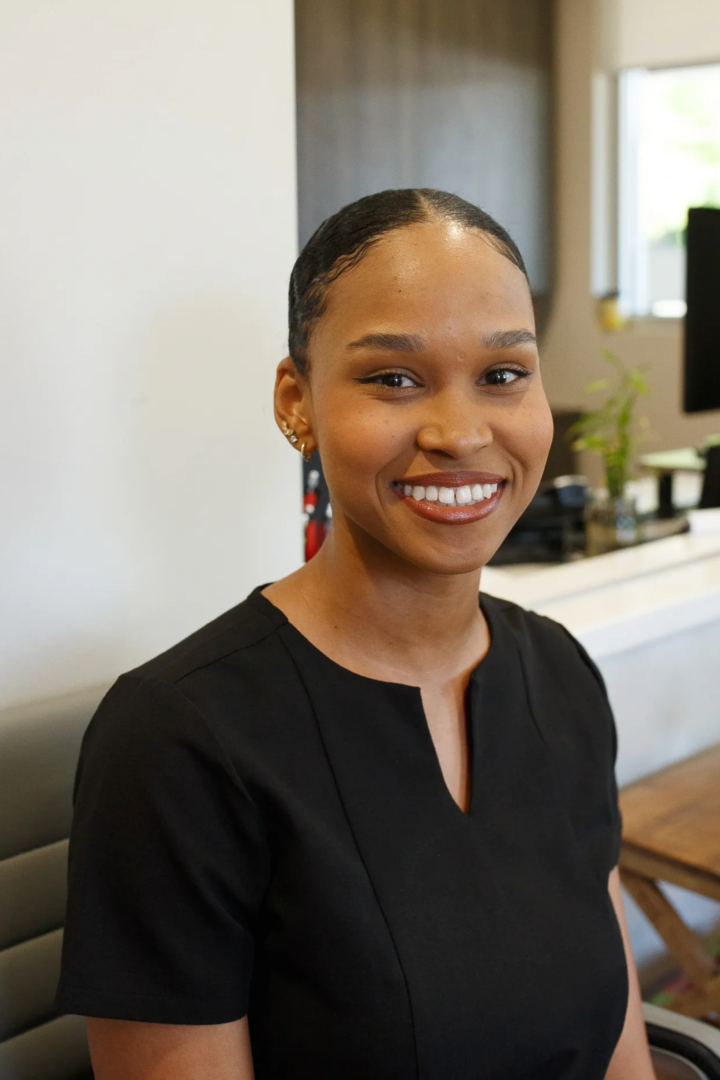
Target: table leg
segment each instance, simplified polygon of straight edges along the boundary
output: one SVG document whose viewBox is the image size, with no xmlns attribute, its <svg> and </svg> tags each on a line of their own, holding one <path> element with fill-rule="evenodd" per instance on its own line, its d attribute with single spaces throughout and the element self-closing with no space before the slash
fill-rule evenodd
<svg viewBox="0 0 720 1080">
<path fill-rule="evenodd" d="M 690 980 L 692 989 L 680 994 L 673 1006 L 674 1010 L 693 1017 L 699 1017 L 720 1011 L 720 976 L 716 962 L 706 951 L 700 939 L 683 921 L 655 882 L 632 872 L 621 869 L 621 879 L 624 886 L 666 943 L 668 950 Z"/>
<path fill-rule="evenodd" d="M 675 515 L 673 492 L 673 483 L 674 477 L 672 472 L 662 471 L 658 473 L 657 481 L 658 497 L 658 507 L 657 516 L 661 519 L 672 519 Z"/>
</svg>

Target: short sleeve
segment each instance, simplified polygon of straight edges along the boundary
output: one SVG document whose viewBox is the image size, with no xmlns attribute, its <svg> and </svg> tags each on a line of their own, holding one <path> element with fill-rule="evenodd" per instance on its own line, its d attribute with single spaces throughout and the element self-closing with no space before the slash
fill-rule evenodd
<svg viewBox="0 0 720 1080">
<path fill-rule="evenodd" d="M 606 686 L 601 672 L 582 644 L 563 627 L 561 628 L 576 650 L 582 663 L 593 679 L 599 692 L 600 706 L 597 711 L 598 721 L 598 758 L 596 764 L 601 771 L 602 786 L 608 819 L 603 822 L 602 846 L 607 853 L 607 860 L 611 870 L 617 865 L 620 853 L 622 826 L 622 820 L 618 802 L 618 793 L 615 770 L 618 746 L 616 725 Z M 592 785 L 588 785 L 588 789 L 592 790 Z"/>
<path fill-rule="evenodd" d="M 269 875 L 269 854 L 261 817 L 228 756 L 198 710 L 176 686 L 155 678 L 122 677 L 101 704 L 85 735 L 78 768 L 70 849 L 68 902 L 61 977 L 57 1001 L 60 1011 L 100 1017 L 177 1024 L 226 1023 L 247 1013 L 256 920 Z"/>
</svg>

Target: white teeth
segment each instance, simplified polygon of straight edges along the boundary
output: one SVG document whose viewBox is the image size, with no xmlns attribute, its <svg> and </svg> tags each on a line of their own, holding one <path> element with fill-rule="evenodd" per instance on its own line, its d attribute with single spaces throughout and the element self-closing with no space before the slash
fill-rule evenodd
<svg viewBox="0 0 720 1080">
<path fill-rule="evenodd" d="M 406 497 L 411 497 L 416 501 L 438 502 L 448 506 L 466 506 L 481 502 L 491 497 L 499 489 L 499 483 L 487 484 L 464 485 L 456 488 L 430 486 L 426 487 L 418 485 L 404 484 L 401 489 Z"/>
</svg>

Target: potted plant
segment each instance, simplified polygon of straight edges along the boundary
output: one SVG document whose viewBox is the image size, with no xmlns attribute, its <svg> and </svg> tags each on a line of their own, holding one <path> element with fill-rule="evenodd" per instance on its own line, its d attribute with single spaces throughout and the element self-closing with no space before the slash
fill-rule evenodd
<svg viewBox="0 0 720 1080">
<path fill-rule="evenodd" d="M 648 426 L 645 418 L 636 418 L 635 411 L 638 398 L 649 393 L 649 389 L 641 368 L 627 368 L 618 356 L 608 350 L 602 350 L 603 359 L 613 368 L 615 377 L 596 380 L 586 388 L 589 394 L 607 390 L 610 394 L 601 406 L 583 414 L 571 429 L 573 450 L 589 450 L 603 459 L 606 490 L 595 493 L 588 506 L 586 516 L 587 553 L 593 555 L 632 545 L 638 541 L 638 522 L 635 501 L 627 492 L 628 481 L 633 478 L 632 467 L 639 429 Z"/>
</svg>

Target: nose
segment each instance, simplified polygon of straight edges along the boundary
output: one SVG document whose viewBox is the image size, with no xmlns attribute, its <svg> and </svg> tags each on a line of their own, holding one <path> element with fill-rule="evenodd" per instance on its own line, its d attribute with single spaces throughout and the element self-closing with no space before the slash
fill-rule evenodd
<svg viewBox="0 0 720 1080">
<path fill-rule="evenodd" d="M 492 429 L 482 414 L 476 402 L 471 402 L 465 395 L 449 394 L 434 398 L 431 411 L 419 428 L 416 439 L 418 447 L 426 453 L 437 453 L 456 460 L 470 457 L 478 451 L 493 443 Z"/>
</svg>

